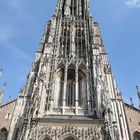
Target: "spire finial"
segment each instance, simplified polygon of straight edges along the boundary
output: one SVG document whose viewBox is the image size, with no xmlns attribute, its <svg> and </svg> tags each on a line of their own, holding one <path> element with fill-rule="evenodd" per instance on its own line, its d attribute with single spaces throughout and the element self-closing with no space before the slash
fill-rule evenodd
<svg viewBox="0 0 140 140">
<path fill-rule="evenodd" d="M 136 86 L 138 98 L 139 100 L 139 110 L 140 108 L 140 91 L 138 86 Z"/>
<path fill-rule="evenodd" d="M 12 98 L 10 95 L 7 101 L 7 103 L 11 102 Z"/>
<path fill-rule="evenodd" d="M 3 70 L 4 69 L 0 68 L 0 77 L 2 74 Z"/>
<path fill-rule="evenodd" d="M 0 105 L 1 107 L 2 103 L 4 92 L 5 88 L 7 84 L 5 82 L 2 87 L 1 89 L 0 87 Z"/>
<path fill-rule="evenodd" d="M 134 99 L 130 98 L 131 106 L 134 107 L 133 100 Z"/>
<path fill-rule="evenodd" d="M 139 92 L 139 88 L 140 87 L 136 86 L 137 92 Z"/>
<path fill-rule="evenodd" d="M 137 94 L 140 102 L 140 91 L 138 86 L 136 86 L 137 92 Z"/>
<path fill-rule="evenodd" d="M 3 92 L 0 88 L 0 107 L 2 104 Z"/>
</svg>

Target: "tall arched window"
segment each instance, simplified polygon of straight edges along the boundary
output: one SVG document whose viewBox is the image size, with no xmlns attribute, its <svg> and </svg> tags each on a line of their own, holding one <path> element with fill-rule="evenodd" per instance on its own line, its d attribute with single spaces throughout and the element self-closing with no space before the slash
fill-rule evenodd
<svg viewBox="0 0 140 140">
<path fill-rule="evenodd" d="M 43 140 L 52 140 L 51 137 L 47 135 Z"/>
<path fill-rule="evenodd" d="M 66 108 L 67 107 L 75 107 L 76 97 L 78 97 L 79 107 L 80 107 L 84 108 L 86 103 L 86 78 L 85 73 L 84 71 L 80 69 L 78 70 L 78 74 L 76 74 L 76 71 L 74 66 L 69 66 L 69 67 L 66 72 L 64 68 L 59 69 L 57 72 L 55 79 L 56 79 L 55 84 L 55 107 L 62 107 L 63 105 L 63 97 L 65 97 Z M 76 78 L 78 75 L 78 79 Z M 78 90 L 76 89 L 78 86 Z"/>
<path fill-rule="evenodd" d="M 78 23 L 80 22 L 76 23 L 76 28 L 75 37 L 75 41 L 76 53 L 77 57 L 81 58 L 85 58 L 86 47 L 85 36 L 84 24 L 82 23 Z"/>
<path fill-rule="evenodd" d="M 70 107 L 75 106 L 75 70 L 73 69 L 68 69 L 67 80 L 67 84 L 66 99 L 66 106 Z"/>
<path fill-rule="evenodd" d="M 8 134 L 7 130 L 8 129 L 4 128 L 0 130 L 0 140 L 7 140 Z"/>
</svg>

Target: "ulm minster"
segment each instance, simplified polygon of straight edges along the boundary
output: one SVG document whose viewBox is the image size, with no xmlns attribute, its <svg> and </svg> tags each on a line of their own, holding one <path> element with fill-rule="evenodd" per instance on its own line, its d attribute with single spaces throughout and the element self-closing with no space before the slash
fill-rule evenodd
<svg viewBox="0 0 140 140">
<path fill-rule="evenodd" d="M 124 102 L 121 93 L 117 87 L 115 81 L 110 63 L 109 64 L 107 53 L 104 46 L 98 23 L 91 17 L 89 0 L 58 0 L 56 8 L 53 17 L 47 24 L 39 47 L 36 53 L 35 59 L 32 65 L 25 84 L 19 94 L 18 98 L 5 104 L 0 104 L 0 140 L 140 140 L 140 110 L 137 108 Z M 140 100 L 140 93 L 138 88 L 138 97 Z M 1 91 L 0 96 L 0 100 L 3 94 Z"/>
</svg>

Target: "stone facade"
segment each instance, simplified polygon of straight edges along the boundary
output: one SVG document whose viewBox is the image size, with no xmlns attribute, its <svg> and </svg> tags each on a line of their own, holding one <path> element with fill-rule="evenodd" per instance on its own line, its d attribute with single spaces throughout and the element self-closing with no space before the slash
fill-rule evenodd
<svg viewBox="0 0 140 140">
<path fill-rule="evenodd" d="M 111 66 L 108 60 L 103 43 L 98 23 L 94 21 L 90 15 L 89 0 L 58 0 L 54 16 L 51 19 L 46 26 L 45 31 L 30 72 L 29 73 L 26 84 L 20 92 L 17 100 L 9 130 L 8 140 L 131 140 L 123 99 L 115 83 L 115 80 L 113 76 Z"/>
<path fill-rule="evenodd" d="M 134 107 L 129 105 L 130 104 L 125 104 L 125 108 L 126 114 L 128 121 L 129 128 L 132 139 L 133 137 L 134 139 L 135 135 L 138 135 L 139 140 L 140 138 L 140 110 Z"/>
<path fill-rule="evenodd" d="M 36 139 L 41 140 L 45 138 L 49 138 L 48 139 L 52 138 L 52 140 L 55 140 L 57 136 L 57 140 L 61 140 L 70 135 L 76 139 L 77 140 L 78 139 L 82 140 L 91 139 L 100 140 L 102 136 L 103 132 L 100 128 L 103 127 L 103 120 L 91 120 L 93 119 L 89 117 L 81 117 L 80 119 L 73 117 L 75 116 L 63 117 L 59 115 L 60 116 L 53 116 L 47 117 L 43 119 L 37 124 L 38 126 L 39 132 L 37 136 L 36 130 L 35 128 L 32 134 L 32 139 L 33 137 Z M 140 140 L 138 139 L 140 136 L 140 110 L 130 105 L 125 103 L 125 110 L 131 137 L 134 140 Z M 7 136 L 9 132 L 9 128 L 11 124 L 11 121 L 13 117 L 14 107 L 15 109 L 16 100 L 15 100 L 11 102 L 0 107 L 0 130 L 3 131 L 7 132 Z M 6 139 L 2 139 L 0 136 L 0 140 L 4 140 Z M 36 122 L 35 125 L 33 126 L 36 126 Z"/>
<path fill-rule="evenodd" d="M 6 140 L 3 138 L 7 137 L 9 132 L 10 126 L 13 116 L 16 103 L 16 100 L 15 100 L 13 101 L 12 101 L 4 105 L 0 106 L 0 140 Z"/>
<path fill-rule="evenodd" d="M 95 121 L 91 120 L 77 120 L 76 122 L 74 117 L 67 119 L 63 120 L 59 119 L 52 119 L 53 117 L 50 119 L 42 119 L 38 124 L 38 130 L 39 128 L 38 134 L 36 133 L 37 129 L 36 131 L 37 126 L 32 133 L 31 138 L 35 140 L 37 139 L 40 140 L 47 138 L 51 138 L 53 140 L 61 140 L 66 138 L 69 136 L 70 136 L 78 140 L 93 140 L 93 139 L 97 140 L 101 140 L 102 138 L 103 137 L 101 127 L 102 129 L 102 124 L 103 124 L 101 120 L 99 121 L 100 120 Z"/>
</svg>

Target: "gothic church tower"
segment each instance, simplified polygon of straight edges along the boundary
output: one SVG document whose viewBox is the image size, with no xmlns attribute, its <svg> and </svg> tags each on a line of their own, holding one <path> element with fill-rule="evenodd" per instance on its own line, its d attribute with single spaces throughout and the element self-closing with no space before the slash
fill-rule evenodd
<svg viewBox="0 0 140 140">
<path fill-rule="evenodd" d="M 109 64 L 98 25 L 90 15 L 89 0 L 58 0 L 54 16 L 52 18 L 45 27 L 45 31 L 38 50 L 26 83 L 24 87 L 20 92 L 16 105 L 13 119 L 11 125 L 8 140 L 130 140 L 125 112 L 122 97 L 115 84 L 114 78 L 111 69 L 111 65 Z"/>
</svg>

